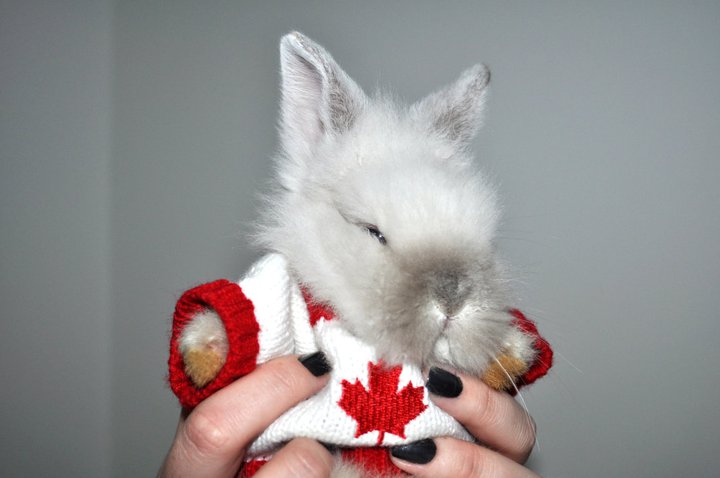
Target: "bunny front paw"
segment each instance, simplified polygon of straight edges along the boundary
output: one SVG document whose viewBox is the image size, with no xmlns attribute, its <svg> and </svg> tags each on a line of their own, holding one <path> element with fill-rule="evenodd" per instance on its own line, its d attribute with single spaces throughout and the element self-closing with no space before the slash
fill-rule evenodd
<svg viewBox="0 0 720 478">
<path fill-rule="evenodd" d="M 513 390 L 515 382 L 529 369 L 528 365 L 521 359 L 508 354 L 501 354 L 490 365 L 483 375 L 482 380 L 493 389 L 498 390 L 503 390 L 508 391 Z"/>
<path fill-rule="evenodd" d="M 227 335 L 222 322 L 217 314 L 210 309 L 197 314 L 184 329 L 180 337 L 179 348 L 183 358 L 186 373 L 196 387 L 201 388 L 205 386 L 215 378 L 225 363 L 227 357 L 228 345 Z"/>
</svg>

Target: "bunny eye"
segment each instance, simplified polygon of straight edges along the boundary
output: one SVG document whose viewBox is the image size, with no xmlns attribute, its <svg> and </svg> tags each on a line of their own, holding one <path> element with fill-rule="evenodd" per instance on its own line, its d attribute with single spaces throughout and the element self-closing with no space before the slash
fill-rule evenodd
<svg viewBox="0 0 720 478">
<path fill-rule="evenodd" d="M 387 241 L 385 237 L 377 227 L 377 226 L 369 224 L 363 225 L 363 226 L 371 236 L 372 236 L 382 245 L 386 245 Z"/>
</svg>

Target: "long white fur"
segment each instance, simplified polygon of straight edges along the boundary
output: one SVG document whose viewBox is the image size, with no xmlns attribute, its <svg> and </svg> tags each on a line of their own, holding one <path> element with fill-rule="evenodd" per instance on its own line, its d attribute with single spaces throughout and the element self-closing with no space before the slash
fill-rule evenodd
<svg viewBox="0 0 720 478">
<path fill-rule="evenodd" d="M 383 359 L 392 362 L 414 362 L 421 366 L 440 365 L 480 375 L 499 353 L 508 352 L 526 361 L 534 355 L 529 337 L 510 325 L 511 294 L 503 265 L 495 253 L 494 238 L 500 215 L 495 191 L 473 162 L 467 147 L 481 124 L 490 75 L 486 67 L 479 64 L 463 72 L 455 82 L 410 106 L 401 106 L 384 94 L 368 97 L 323 48 L 295 31 L 281 39 L 282 99 L 280 129 L 281 152 L 277 160 L 277 187 L 268 195 L 258 238 L 263 247 L 281 254 L 300 283 L 318 300 L 330 304 L 349 331 L 376 348 Z M 216 334 L 217 324 L 205 313 L 197 330 Z M 335 477 L 356 478 L 358 473 L 350 467 L 338 464 Z M 186 333 L 187 346 L 203 343 L 191 332 Z M 367 231 L 381 232 L 386 245 Z"/>
<path fill-rule="evenodd" d="M 227 355 L 228 349 L 227 337 L 223 323 L 215 311 L 207 309 L 193 317 L 189 324 L 182 331 L 179 340 L 179 350 L 184 354 L 194 349 L 212 349 L 224 361 Z"/>
<path fill-rule="evenodd" d="M 488 365 L 506 341 L 510 319 L 505 310 L 510 300 L 502 265 L 495 256 L 493 241 L 499 217 L 495 191 L 475 166 L 466 148 L 481 123 L 489 78 L 488 70 L 481 64 L 466 70 L 455 83 L 406 108 L 383 95 L 366 96 L 324 49 L 298 33 L 291 33 L 281 40 L 282 83 L 281 134 L 282 153 L 277 161 L 279 187 L 268 199 L 260 239 L 265 246 L 286 256 L 293 271 L 318 299 L 333 306 L 353 333 L 377 346 L 382 356 L 391 362 L 414 361 L 426 364 L 441 363 L 477 374 Z M 430 291 L 434 280 L 449 271 L 474 292 L 464 308 L 455 314 L 443 337 L 456 347 L 434 346 L 442 331 L 430 319 L 437 304 Z M 368 223 L 378 227 L 389 243 L 383 248 L 363 230 Z"/>
</svg>

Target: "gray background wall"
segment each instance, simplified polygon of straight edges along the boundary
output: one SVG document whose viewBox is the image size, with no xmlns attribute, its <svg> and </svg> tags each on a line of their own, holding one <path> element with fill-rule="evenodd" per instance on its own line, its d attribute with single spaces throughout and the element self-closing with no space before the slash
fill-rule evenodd
<svg viewBox="0 0 720 478">
<path fill-rule="evenodd" d="M 112 454 L 112 379 L 111 330 L 111 243 L 110 232 L 111 130 L 112 6 L 110 2 L 0 1 L 0 477 L 110 476 Z"/>
<path fill-rule="evenodd" d="M 270 175 L 269 159 L 275 147 L 279 36 L 297 28 L 325 45 L 366 90 L 384 83 L 410 101 L 453 79 L 464 67 L 482 60 L 493 68 L 493 91 L 487 124 L 474 146 L 480 160 L 499 183 L 507 212 L 500 246 L 517 271 L 524 309 L 537 320 L 559 355 L 553 373 L 524 394 L 539 427 L 539 444 L 531 465 L 546 477 L 634 477 L 717 476 L 719 467 L 720 415 L 717 405 L 720 322 L 718 318 L 720 207 L 720 134 L 720 5 L 716 2 L 378 2 L 0 1 L 0 366 L 0 476 L 148 476 L 154 473 L 170 442 L 179 409 L 163 382 L 170 315 L 178 294 L 194 284 L 219 277 L 236 277 L 257 255 L 242 238 L 255 216 L 255 198 Z"/>
</svg>

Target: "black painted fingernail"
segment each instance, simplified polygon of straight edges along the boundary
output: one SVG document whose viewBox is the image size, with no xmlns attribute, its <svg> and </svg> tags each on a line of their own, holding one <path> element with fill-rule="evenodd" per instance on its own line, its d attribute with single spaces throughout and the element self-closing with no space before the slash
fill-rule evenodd
<svg viewBox="0 0 720 478">
<path fill-rule="evenodd" d="M 391 448 L 391 455 L 402 460 L 417 464 L 428 464 L 434 457 L 437 450 L 436 446 L 433 440 L 428 438 L 405 445 L 399 445 Z"/>
<path fill-rule="evenodd" d="M 320 444 L 332 454 L 336 453 L 339 449 L 340 448 L 336 445 L 325 442 L 320 442 Z"/>
<path fill-rule="evenodd" d="M 426 383 L 426 388 L 432 393 L 443 397 L 452 398 L 459 396 L 463 389 L 463 384 L 459 377 L 443 369 L 435 367 L 432 367 L 429 372 L 428 379 Z"/>
<path fill-rule="evenodd" d="M 327 361 L 324 353 L 320 351 L 300 357 L 299 360 L 314 376 L 318 377 L 326 374 L 331 371 L 331 367 Z"/>
</svg>

